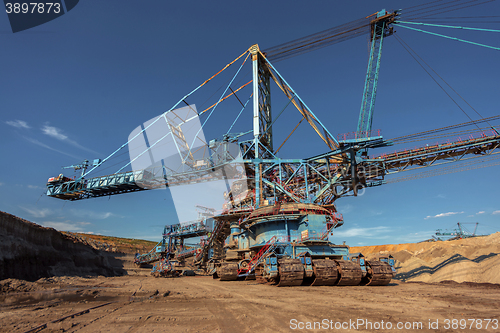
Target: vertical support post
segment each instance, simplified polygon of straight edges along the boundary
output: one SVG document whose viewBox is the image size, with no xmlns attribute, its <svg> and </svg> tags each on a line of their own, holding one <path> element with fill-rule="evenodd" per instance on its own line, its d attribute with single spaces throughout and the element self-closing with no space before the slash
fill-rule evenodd
<svg viewBox="0 0 500 333">
<path fill-rule="evenodd" d="M 259 137 L 260 133 L 259 104 L 259 86 L 258 63 L 258 56 L 259 48 L 257 44 L 254 44 L 250 49 L 252 56 L 252 61 L 253 95 L 253 124 L 254 140 L 255 158 L 259 158 Z"/>
<path fill-rule="evenodd" d="M 258 183 L 259 189 L 259 206 L 260 208 L 260 204 L 262 199 L 263 186 L 262 181 L 263 176 L 262 173 L 262 163 L 259 162 L 259 181 L 259 185 Z"/>
<path fill-rule="evenodd" d="M 303 164 L 303 168 L 305 184 L 305 201 L 306 203 L 310 203 L 309 198 L 309 194 L 308 177 L 308 164 Z"/>
<path fill-rule="evenodd" d="M 167 251 L 166 250 L 166 245 L 167 243 L 166 238 L 167 228 L 166 226 L 164 227 L 163 236 L 161 250 L 163 252 Z"/>
<path fill-rule="evenodd" d="M 260 142 L 267 147 L 270 152 L 274 151 L 273 146 L 273 139 L 271 107 L 270 74 L 269 70 L 266 65 L 265 60 L 261 58 L 260 61 L 262 62 L 259 67 L 259 88 L 260 92 L 259 103 L 260 119 L 262 128 L 261 131 L 261 139 L 265 142 Z"/>
<path fill-rule="evenodd" d="M 290 235 L 291 237 L 288 226 L 288 221 L 285 217 L 285 234 L 288 239 L 288 241 L 290 241 L 291 243 Z M 286 239 L 285 241 L 287 241 Z"/>
<path fill-rule="evenodd" d="M 260 207 L 261 203 L 262 191 L 262 167 L 261 162 L 259 159 L 260 141 L 259 143 L 260 129 L 260 121 L 259 98 L 259 71 L 258 60 L 259 48 L 258 44 L 254 44 L 249 49 L 252 56 L 253 99 L 253 121 L 254 143 L 254 158 L 257 160 L 254 162 L 255 178 L 255 185 L 256 189 L 255 194 L 255 204 L 256 208 Z"/>
<path fill-rule="evenodd" d="M 84 160 L 82 164 L 82 170 L 80 178 L 83 178 L 85 174 L 86 170 L 87 169 L 89 165 L 89 161 L 88 160 Z"/>
<path fill-rule="evenodd" d="M 351 175 L 352 187 L 354 196 L 357 196 L 357 181 L 356 162 L 356 154 L 354 150 L 354 149 L 351 148 L 349 151 L 351 162 L 350 160 L 351 166 Z"/>
<path fill-rule="evenodd" d="M 261 165 L 260 161 L 256 161 L 254 164 L 255 174 L 255 206 L 254 208 L 256 209 L 260 207 L 261 195 L 261 176 L 262 178 L 261 171 Z"/>
</svg>

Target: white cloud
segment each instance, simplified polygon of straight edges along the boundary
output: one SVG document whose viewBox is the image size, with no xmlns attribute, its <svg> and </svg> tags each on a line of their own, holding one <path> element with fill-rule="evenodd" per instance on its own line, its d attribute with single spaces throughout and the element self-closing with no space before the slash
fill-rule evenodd
<svg viewBox="0 0 500 333">
<path fill-rule="evenodd" d="M 500 210 L 497 210 L 492 213 L 493 215 L 500 214 Z"/>
<path fill-rule="evenodd" d="M 27 185 L 28 188 L 33 189 L 42 189 L 42 187 L 34 185 Z"/>
<path fill-rule="evenodd" d="M 135 234 L 132 236 L 124 236 L 122 237 L 129 238 L 138 239 L 142 240 L 146 240 L 154 242 L 158 242 L 161 237 L 161 233 L 159 234 L 148 235 L 144 234 Z M 102 233 L 110 235 L 110 231 Z"/>
<path fill-rule="evenodd" d="M 52 214 L 52 212 L 50 209 L 46 208 L 39 209 L 37 208 L 28 208 L 20 206 L 20 208 L 21 208 L 36 218 L 43 218 L 47 216 Z"/>
<path fill-rule="evenodd" d="M 71 209 L 71 213 L 75 215 L 80 217 L 84 216 L 89 218 L 90 219 L 99 219 L 99 220 L 108 218 L 113 216 L 120 217 L 120 216 L 110 212 L 95 212 L 87 210 Z"/>
<path fill-rule="evenodd" d="M 85 147 L 84 147 L 75 141 L 70 139 L 67 135 L 63 134 L 62 130 L 53 126 L 45 125 L 41 129 L 44 134 L 45 134 L 58 140 L 66 142 L 78 148 L 97 155 L 101 155 L 99 153 Z"/>
<path fill-rule="evenodd" d="M 62 130 L 52 126 L 45 125 L 42 129 L 42 132 L 47 135 L 62 141 L 63 141 L 69 138 L 66 135 L 62 134 Z"/>
<path fill-rule="evenodd" d="M 105 219 L 112 216 L 114 216 L 116 215 L 110 212 L 105 212 L 107 213 L 101 213 L 96 215 L 96 218 L 101 219 Z"/>
<path fill-rule="evenodd" d="M 449 216 L 459 214 L 465 213 L 463 211 L 461 212 L 453 212 L 441 213 L 434 216 L 428 216 L 424 218 L 426 220 L 432 218 L 446 217 Z"/>
<path fill-rule="evenodd" d="M 338 211 L 344 214 L 348 214 L 349 213 L 353 210 L 353 206 L 349 204 L 346 204 L 338 203 L 337 206 Z"/>
<path fill-rule="evenodd" d="M 5 184 L 0 182 L 0 186 L 4 185 Z"/>
<path fill-rule="evenodd" d="M 40 222 L 40 224 L 46 227 L 50 227 L 56 229 L 56 230 L 65 231 L 79 232 L 83 231 L 82 227 L 80 227 L 80 223 L 73 223 L 68 221 L 64 222 L 45 221 L 47 222 Z"/>
<path fill-rule="evenodd" d="M 480 211 L 475 214 L 477 215 L 483 214 L 486 212 L 484 211 Z"/>
<path fill-rule="evenodd" d="M 344 230 L 338 230 L 340 231 L 334 230 L 333 232 L 333 236 L 336 237 L 367 237 L 372 238 L 370 237 L 380 238 L 380 234 L 384 234 L 390 231 L 390 228 L 383 226 L 378 226 L 380 227 L 362 228 L 352 228 Z"/>
<path fill-rule="evenodd" d="M 29 129 L 30 127 L 27 123 L 27 122 L 20 120 L 16 120 L 14 121 L 6 121 L 5 123 L 11 126 L 18 128 L 22 128 Z"/>
<path fill-rule="evenodd" d="M 59 150 L 49 146 L 35 139 L 34 139 L 27 137 L 23 137 L 27 140 L 32 143 L 45 148 L 59 153 L 70 157 L 75 159 L 79 160 L 82 158 Z"/>
</svg>

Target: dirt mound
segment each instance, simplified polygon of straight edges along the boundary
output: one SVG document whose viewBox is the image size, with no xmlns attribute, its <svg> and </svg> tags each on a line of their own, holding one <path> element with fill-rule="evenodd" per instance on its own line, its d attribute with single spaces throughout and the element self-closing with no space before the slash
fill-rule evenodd
<svg viewBox="0 0 500 333">
<path fill-rule="evenodd" d="M 108 276 L 123 275 L 124 271 L 115 267 L 110 264 L 111 257 L 106 254 L 65 235 L 52 228 L 46 228 L 4 212 L 0 212 L 0 280 L 11 278 L 33 281 L 43 277 L 70 275 L 87 276 L 103 275 Z"/>
<path fill-rule="evenodd" d="M 133 254 L 138 253 L 143 253 L 147 252 L 157 245 L 157 242 L 154 242 L 145 240 L 125 238 L 121 238 L 117 237 L 100 235 L 76 233 L 72 232 L 61 232 L 64 234 L 75 239 L 80 242 L 89 245 L 95 249 L 110 252 L 132 253 Z"/>
<path fill-rule="evenodd" d="M 38 284 L 31 282 L 22 280 L 12 279 L 8 278 L 10 279 L 1 280 L 0 283 L 0 294 L 4 293 L 17 292 L 27 292 L 38 291 L 39 289 Z"/>
<path fill-rule="evenodd" d="M 500 268 L 500 232 L 488 236 L 449 241 L 385 245 L 361 247 L 352 247 L 350 252 L 361 252 L 367 257 L 389 253 L 393 255 L 396 260 L 396 268 L 398 273 L 396 278 L 405 281 L 417 281 L 431 283 L 445 281 L 484 283 L 500 283 L 500 276 L 497 272 Z"/>
</svg>

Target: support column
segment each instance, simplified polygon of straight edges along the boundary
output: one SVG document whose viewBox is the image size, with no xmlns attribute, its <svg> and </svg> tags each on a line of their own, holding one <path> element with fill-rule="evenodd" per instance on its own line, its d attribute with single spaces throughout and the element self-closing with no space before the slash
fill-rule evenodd
<svg viewBox="0 0 500 333">
<path fill-rule="evenodd" d="M 254 159 L 256 159 L 254 164 L 255 178 L 255 208 L 260 207 L 261 201 L 261 180 L 262 176 L 261 171 L 262 170 L 261 163 L 258 159 L 259 159 L 260 141 L 259 143 L 260 129 L 260 121 L 259 98 L 259 74 L 258 57 L 259 49 L 258 44 L 254 44 L 249 49 L 252 55 L 253 100 L 253 121 L 254 143 Z"/>
<path fill-rule="evenodd" d="M 259 137 L 260 133 L 259 104 L 259 86 L 258 63 L 258 56 L 259 48 L 257 44 L 250 47 L 250 51 L 252 55 L 252 61 L 253 95 L 253 123 L 255 158 L 259 158 Z"/>
</svg>

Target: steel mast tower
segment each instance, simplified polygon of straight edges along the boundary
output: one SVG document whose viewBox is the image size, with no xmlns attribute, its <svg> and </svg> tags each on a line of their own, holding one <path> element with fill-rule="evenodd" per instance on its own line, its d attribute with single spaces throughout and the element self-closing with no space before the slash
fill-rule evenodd
<svg viewBox="0 0 500 333">
<path fill-rule="evenodd" d="M 398 14 L 397 10 L 389 14 L 385 9 L 370 16 L 375 16 L 377 17 L 370 22 L 371 26 L 371 46 L 364 89 L 358 123 L 356 138 L 362 138 L 371 136 L 371 132 L 378 80 L 382 51 L 383 41 L 384 37 L 389 36 L 393 34 L 393 27 L 389 25 L 393 23 Z"/>
</svg>

